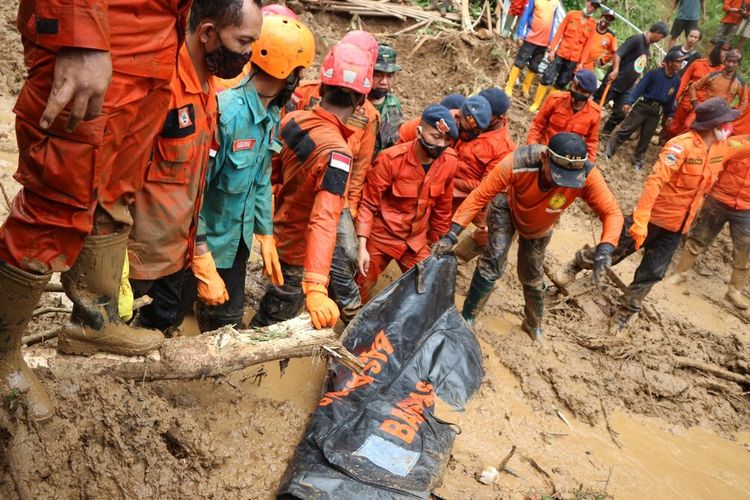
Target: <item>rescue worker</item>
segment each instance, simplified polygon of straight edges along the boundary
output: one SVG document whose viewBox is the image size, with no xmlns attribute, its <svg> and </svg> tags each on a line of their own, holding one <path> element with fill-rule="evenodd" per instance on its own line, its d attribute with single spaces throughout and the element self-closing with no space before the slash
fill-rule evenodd
<svg viewBox="0 0 750 500">
<path fill-rule="evenodd" d="M 59 333 L 58 348 L 63 353 L 86 354 L 102 350 L 126 355 L 143 354 L 159 347 L 163 341 L 161 332 L 132 328 L 118 321 L 118 294 L 131 220 L 127 207 L 134 192 L 140 188 L 151 146 L 169 105 L 171 80 L 189 1 L 170 0 L 153 5 L 145 0 L 96 2 L 49 0 L 42 2 L 20 0 L 16 24 L 22 38 L 28 75 L 14 108 L 19 156 L 16 178 L 22 186 L 0 231 L 0 394 L 4 397 L 15 391 L 24 398 L 29 420 L 43 421 L 53 416 L 53 405 L 44 388 L 21 357 L 21 338 L 52 272 L 63 272 L 62 285 L 75 306 L 69 322 Z M 225 43 L 238 52 L 247 49 L 236 39 L 242 28 L 234 25 L 225 36 Z M 209 52 L 221 45 L 216 33 L 210 33 L 204 43 Z"/>
<path fill-rule="evenodd" d="M 680 85 L 677 92 L 675 111 L 673 118 L 669 126 L 664 127 L 664 134 L 665 142 L 675 136 L 689 131 L 689 125 L 686 121 L 693 111 L 693 106 L 687 91 L 690 85 L 713 71 L 721 71 L 723 59 L 730 48 L 729 44 L 723 42 L 714 46 L 708 57 L 697 60 L 687 68 L 681 76 Z M 699 102 L 705 101 L 706 89 L 701 89 L 697 94 Z"/>
<path fill-rule="evenodd" d="M 688 94 L 694 109 L 701 102 L 699 99 L 699 92 L 705 89 L 706 100 L 713 97 L 719 97 L 725 100 L 728 104 L 732 105 L 737 100 L 738 104 L 736 107 L 740 113 L 744 110 L 748 103 L 746 95 L 744 91 L 744 83 L 737 73 L 743 55 L 736 49 L 731 49 L 726 54 L 721 71 L 715 71 L 708 74 L 688 87 Z M 694 118 L 691 116 L 686 119 L 688 123 Z"/>
<path fill-rule="evenodd" d="M 717 44 L 722 41 L 731 42 L 734 38 L 743 19 L 747 17 L 748 12 L 746 0 L 723 0 L 722 10 L 724 14 L 716 31 L 712 39 L 710 43 Z"/>
<path fill-rule="evenodd" d="M 489 203 L 488 225 L 490 234 L 488 247 L 479 259 L 463 308 L 463 317 L 472 325 L 488 298 L 496 281 L 504 274 L 508 254 L 514 234 L 518 231 L 518 273 L 525 299 L 525 315 L 521 328 L 535 341 L 543 343 L 542 323 L 544 291 L 543 268 L 545 250 L 551 238 L 553 226 L 564 210 L 580 196 L 597 214 L 604 225 L 596 255 L 603 261 L 616 245 L 623 221 L 623 216 L 601 173 L 587 158 L 586 144 L 580 135 L 570 132 L 561 132 L 552 137 L 547 146 L 534 144 L 521 147 L 501 161 L 469 196 L 454 215 L 450 231 L 432 247 L 437 255 L 447 252 L 456 242 L 459 235 L 480 209 Z M 595 278 L 599 279 L 606 269 L 598 265 Z"/>
<path fill-rule="evenodd" d="M 615 14 L 613 10 L 607 9 L 602 13 L 594 31 L 592 33 L 585 45 L 581 57 L 580 68 L 591 70 L 593 71 L 596 67 L 603 67 L 611 62 L 617 50 L 617 40 L 613 31 L 609 29 L 610 24 L 615 21 Z"/>
<path fill-rule="evenodd" d="M 456 153 L 449 147 L 458 135 L 458 129 L 449 109 L 439 105 L 431 105 L 423 111 L 417 131 L 417 140 L 399 144 L 381 152 L 368 175 L 356 227 L 359 240 L 358 264 L 359 274 L 357 280 L 363 301 L 368 302 L 378 277 L 390 262 L 395 259 L 402 271 L 406 271 L 430 255 L 430 247 L 450 226 L 453 180 L 457 165 Z"/>
<path fill-rule="evenodd" d="M 608 159 L 613 157 L 621 144 L 629 139 L 633 133 L 639 133 L 638 141 L 634 153 L 634 168 L 640 172 L 651 139 L 663 118 L 665 126 L 669 126 L 674 112 L 675 99 L 680 82 L 679 71 L 682 66 L 685 56 L 679 47 L 672 47 L 663 59 L 662 67 L 650 70 L 640 81 L 624 101 L 623 112 L 627 114 L 619 129 L 610 137 L 605 150 L 605 157 Z"/>
<path fill-rule="evenodd" d="M 584 10 L 570 11 L 557 28 L 555 36 L 550 44 L 547 56 L 549 63 L 542 75 L 534 100 L 529 109 L 530 112 L 536 112 L 540 107 L 550 85 L 554 85 L 556 89 L 561 90 L 566 89 L 573 77 L 576 67 L 582 60 L 582 54 L 586 43 L 596 29 L 596 22 L 592 16 L 600 6 L 600 0 L 586 0 Z"/>
<path fill-rule="evenodd" d="M 702 37 L 702 31 L 697 26 L 688 31 L 685 37 L 685 42 L 678 47 L 683 57 L 683 65 L 679 72 L 680 76 L 682 76 L 687 68 L 695 61 L 701 58 L 701 55 L 697 48 L 697 45 Z"/>
<path fill-rule="evenodd" d="M 601 118 L 601 107 L 590 99 L 596 90 L 598 82 L 595 76 L 591 71 L 582 69 L 576 72 L 570 90 L 562 92 L 553 92 L 545 101 L 542 107 L 531 122 L 526 144 L 547 144 L 554 135 L 562 131 L 574 132 L 582 136 L 586 143 L 589 160 L 595 163 L 599 138 L 599 126 Z"/>
<path fill-rule="evenodd" d="M 529 0 L 522 16 L 518 24 L 517 33 L 519 48 L 505 87 L 506 94 L 511 97 L 515 85 L 522 70 L 526 68 L 528 70 L 522 86 L 523 97 L 529 98 L 531 86 L 543 57 L 554 36 L 554 27 L 555 19 L 558 14 L 562 17 L 563 7 L 559 0 Z"/>
<path fill-rule="evenodd" d="M 380 128 L 378 132 L 374 153 L 375 157 L 382 150 L 393 146 L 398 140 L 398 130 L 404 120 L 401 103 L 398 97 L 392 92 L 396 77 L 401 68 L 396 62 L 397 53 L 393 48 L 385 44 L 379 44 L 372 91 L 368 95 L 368 99 L 375 107 L 380 115 Z"/>
<path fill-rule="evenodd" d="M 625 114 L 622 109 L 626 97 L 646 68 L 650 46 L 667 36 L 668 28 L 666 24 L 660 21 L 651 26 L 648 32 L 634 35 L 628 38 L 617 50 L 613 60 L 612 66 L 605 76 L 593 98 L 603 107 L 609 102 L 613 102 L 612 112 L 601 130 L 602 134 L 608 135 L 623 121 Z"/>
<path fill-rule="evenodd" d="M 459 131 L 459 139 L 466 142 L 476 139 L 480 134 L 486 130 L 490 123 L 492 113 L 490 105 L 484 97 L 478 96 L 471 96 L 463 102 L 460 108 L 455 109 L 449 108 Z M 417 139 L 417 129 L 421 121 L 421 117 L 418 117 L 403 123 L 399 130 L 399 143 L 409 142 Z M 456 140 L 450 145 L 455 146 Z"/>
<path fill-rule="evenodd" d="M 354 224 L 361 198 L 364 184 L 374 156 L 377 138 L 380 127 L 380 115 L 373 103 L 368 98 L 347 120 L 346 125 L 356 132 L 349 136 L 348 141 L 353 157 L 353 165 L 350 172 L 344 210 L 341 215 L 337 229 L 337 240 L 330 268 L 329 295 L 338 306 L 342 323 L 346 326 L 356 315 L 363 305 L 355 279 L 357 267 L 357 239 Z M 287 109 L 312 109 L 320 100 L 320 81 L 304 82 L 294 93 Z M 366 31 L 356 30 L 348 32 L 342 39 L 340 43 L 353 43 L 370 54 L 373 66 L 377 62 L 379 46 L 374 37 Z"/>
<path fill-rule="evenodd" d="M 620 304 L 610 319 L 609 332 L 616 334 L 624 331 L 633 316 L 641 310 L 643 300 L 654 285 L 663 279 L 673 255 L 679 245 L 681 236 L 688 232 L 706 193 L 710 190 L 724 163 L 733 157 L 746 154 L 750 147 L 733 139 L 725 140 L 731 131 L 730 123 L 740 114 L 720 98 L 711 98 L 698 106 L 691 131 L 668 141 L 660 153 L 652 173 L 646 181 L 641 195 L 631 215 L 627 217 L 617 246 L 606 259 L 614 265 L 643 246 L 644 250 L 642 259 L 627 290 L 620 299 Z M 576 252 L 576 258 L 565 265 L 557 275 L 557 281 L 564 286 L 575 278 L 577 273 L 596 264 L 598 259 L 589 247 Z"/>
<path fill-rule="evenodd" d="M 252 326 L 266 326 L 298 315 L 304 303 L 315 328 L 333 327 L 339 316 L 339 308 L 328 296 L 329 273 L 337 235 L 336 229 L 344 206 L 350 172 L 353 165 L 352 151 L 346 141 L 353 131 L 345 124 L 358 107 L 362 106 L 372 86 L 374 59 L 370 53 L 351 43 L 340 42 L 329 51 L 321 66 L 320 104 L 312 109 L 288 113 L 282 121 L 280 134 L 283 144 L 281 151 L 274 161 L 272 183 L 277 185 L 273 226 L 284 282 L 283 286 L 269 285 L 252 322 Z"/>
<path fill-rule="evenodd" d="M 271 156 L 280 150 L 278 139 L 280 113 L 298 84 L 302 70 L 311 66 L 315 56 L 314 37 L 308 27 L 299 21 L 284 16 L 266 15 L 260 38 L 255 42 L 248 75 L 238 85 L 219 94 L 218 101 L 220 116 L 217 137 L 205 180 L 205 194 L 197 232 L 195 257 L 191 268 L 199 280 L 197 315 L 201 331 L 215 330 L 225 325 L 241 325 L 244 313 L 246 268 L 254 236 L 259 243 L 265 273 L 275 285 L 283 286 L 283 278 L 273 233 L 271 171 Z"/>
<path fill-rule="evenodd" d="M 510 100 L 503 90 L 494 87 L 480 91 L 479 96 L 484 97 L 490 104 L 492 115 L 489 127 L 477 139 L 467 142 L 459 141 L 455 147 L 458 158 L 458 164 L 454 181 L 452 214 L 465 199 L 480 183 L 492 168 L 515 149 L 516 145 L 510 134 L 506 113 L 510 105 Z M 472 222 L 477 228 L 471 235 L 464 235 L 452 252 L 466 263 L 482 253 L 487 244 L 488 233 L 486 225 L 486 209 L 479 212 Z"/>
</svg>

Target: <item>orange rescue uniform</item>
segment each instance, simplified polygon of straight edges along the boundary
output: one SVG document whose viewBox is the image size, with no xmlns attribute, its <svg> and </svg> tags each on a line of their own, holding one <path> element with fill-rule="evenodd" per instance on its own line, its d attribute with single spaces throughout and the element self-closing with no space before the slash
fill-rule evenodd
<svg viewBox="0 0 750 500">
<path fill-rule="evenodd" d="M 539 168 L 525 168 L 529 161 L 526 155 L 534 155 L 533 147 L 525 147 L 517 150 L 514 154 L 506 156 L 488 175 L 459 208 L 453 217 L 452 222 L 464 227 L 468 226 L 476 213 L 487 205 L 497 194 L 505 192 L 515 228 L 519 235 L 528 240 L 541 238 L 549 232 L 567 207 L 580 197 L 598 214 L 603 226 L 600 241 L 617 245 L 624 219 L 614 196 L 607 186 L 602 174 L 595 166 L 590 172 L 582 189 L 555 187 L 543 192 L 538 186 Z"/>
<path fill-rule="evenodd" d="M 367 238 L 367 249 L 370 254 L 370 266 L 366 276 L 358 276 L 357 280 L 363 300 L 368 301 L 370 291 L 381 273 L 392 259 L 396 259 L 403 272 L 430 255 L 430 245 L 439 239 L 450 228 L 451 206 L 454 177 L 458 165 L 456 152 L 449 148 L 438 158 L 432 162 L 426 172 L 416 156 L 416 141 L 411 141 L 384 150 L 378 156 L 367 178 L 356 228 L 357 236 Z"/>
<path fill-rule="evenodd" d="M 177 51 L 190 1 L 184 0 L 51 0 L 43 1 L 21 0 L 17 20 L 23 43 L 28 76 L 14 109 L 19 150 L 19 165 L 15 177 L 23 187 L 15 199 L 11 213 L 0 231 L 0 259 L 20 268 L 36 272 L 68 270 L 75 261 L 86 237 L 92 232 L 95 208 L 103 210 L 119 225 L 126 227 L 132 222 L 128 208 L 134 193 L 141 188 L 154 137 L 161 126 L 170 98 L 169 83 L 174 71 Z M 57 51 L 62 47 L 111 51 L 113 71 L 112 81 L 105 95 L 103 113 L 93 120 L 82 121 L 72 134 L 64 131 L 70 108 L 62 112 L 47 130 L 40 129 L 38 123 L 53 85 Z"/>
<path fill-rule="evenodd" d="M 555 91 L 548 96 L 534 118 L 531 125 L 527 139 L 527 144 L 541 144 L 546 145 L 553 136 L 560 132 L 573 132 L 582 136 L 586 142 L 589 160 L 593 162 L 596 160 L 601 112 L 601 107 L 591 99 L 587 100 L 585 105 L 580 111 L 574 111 L 572 107 L 572 97 L 569 91 Z"/>
<path fill-rule="evenodd" d="M 346 124 L 354 133 L 349 136 L 348 143 L 354 159 L 354 164 L 349 177 L 349 185 L 347 193 L 347 207 L 351 210 L 352 217 L 356 218 L 365 180 L 371 165 L 381 120 L 379 112 L 369 100 L 365 99 L 365 103 L 354 112 Z M 293 93 L 288 104 L 284 109 L 284 113 L 295 110 L 312 109 L 320 102 L 320 80 L 302 81 Z"/>
<path fill-rule="evenodd" d="M 710 73 L 722 70 L 723 66 L 710 66 L 710 60 L 707 58 L 701 58 L 690 64 L 682 75 L 676 98 L 675 112 L 672 121 L 666 128 L 666 132 L 667 138 L 671 138 L 677 135 L 687 132 L 694 118 L 690 116 L 693 112 L 692 103 L 687 91 L 691 85 Z M 698 102 L 703 102 L 706 98 L 706 88 L 697 91 L 697 98 Z"/>
<path fill-rule="evenodd" d="M 594 29 L 584 47 L 581 57 L 581 68 L 594 71 L 597 61 L 601 61 L 602 65 L 609 63 L 613 58 L 617 50 L 617 40 L 614 33 L 609 29 L 603 34 Z"/>
<path fill-rule="evenodd" d="M 399 143 L 406 143 L 417 139 L 417 128 L 421 121 L 421 116 L 404 122 L 399 128 Z M 460 113 L 458 109 L 451 109 L 450 111 L 457 125 L 460 123 Z M 453 141 L 454 146 L 456 141 Z"/>
<path fill-rule="evenodd" d="M 550 50 L 554 51 L 556 56 L 569 61 L 577 62 L 581 62 L 582 53 L 587 42 L 591 36 L 596 30 L 596 22 L 592 16 L 585 16 L 582 10 L 569 12 L 557 28 L 554 38 L 549 46 Z"/>
<path fill-rule="evenodd" d="M 750 210 L 750 157 L 744 157 L 730 160 L 726 163 L 724 168 L 710 192 L 710 196 L 727 206 L 736 210 Z"/>
<path fill-rule="evenodd" d="M 704 89 L 705 93 L 704 100 L 714 97 L 719 97 L 725 100 L 731 106 L 735 100 L 738 100 L 737 110 L 743 111 L 747 105 L 747 98 L 743 83 L 736 74 L 730 77 L 726 77 L 721 71 L 715 71 L 706 75 L 695 82 L 688 87 L 688 94 L 691 101 L 703 102 L 699 100 L 699 92 Z"/>
<path fill-rule="evenodd" d="M 273 161 L 272 184 L 279 185 L 275 198 L 274 233 L 280 260 L 287 265 L 304 267 L 303 282 L 318 283 L 327 286 L 332 256 L 336 241 L 338 221 L 345 204 L 346 186 L 353 163 L 351 151 L 346 141 L 353 132 L 334 115 L 317 105 L 311 110 L 304 110 L 288 113 L 281 123 L 282 151 Z"/>
<path fill-rule="evenodd" d="M 204 92 L 186 46 L 184 44 L 179 53 L 176 73 L 171 82 L 171 98 L 166 120 L 156 140 L 143 189 L 136 193 L 132 209 L 134 224 L 130 234 L 129 252 L 130 256 L 130 278 L 140 280 L 153 280 L 172 274 L 189 266 L 192 259 L 210 149 L 216 124 L 217 104 L 212 80 L 208 80 L 208 92 Z"/>
</svg>

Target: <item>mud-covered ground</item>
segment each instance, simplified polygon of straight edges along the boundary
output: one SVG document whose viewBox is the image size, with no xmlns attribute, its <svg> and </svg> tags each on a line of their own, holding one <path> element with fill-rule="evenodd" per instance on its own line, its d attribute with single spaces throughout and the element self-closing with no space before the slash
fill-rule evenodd
<svg viewBox="0 0 750 500">
<path fill-rule="evenodd" d="M 747 387 L 679 366 L 677 356 L 748 374 L 750 326 L 723 302 L 732 252 L 726 230 L 698 264 L 687 285 L 658 284 L 647 300 L 647 314 L 637 319 L 627 338 L 614 340 L 605 335 L 607 320 L 618 293 L 612 282 L 597 290 L 588 290 L 584 277 L 571 287 L 573 298 L 565 298 L 550 285 L 545 323 L 547 349 L 539 349 L 519 329 L 523 300 L 512 255 L 506 272 L 475 329 L 483 346 L 486 374 L 484 384 L 464 414 L 452 416 L 462 428 L 441 486 L 434 493 L 441 498 L 516 498 L 554 493 L 566 498 L 589 498 L 612 495 L 618 498 L 734 498 L 750 496 L 750 404 Z M 19 494 L 35 498 L 129 498 L 152 497 L 271 498 L 319 396 L 324 371 L 320 360 L 293 360 L 282 378 L 276 363 L 248 369 L 221 380 L 146 383 L 100 378 L 70 381 L 43 380 L 58 406 L 55 419 L 41 427 L 0 423 L 0 463 L 0 498 L 16 498 Z M 408 116 L 415 116 L 423 106 L 451 92 L 471 93 L 490 85 L 503 85 L 512 48 L 505 41 L 465 41 L 454 34 L 427 34 L 414 34 L 391 38 L 381 35 L 407 26 L 399 22 L 367 22 L 362 26 L 397 47 L 403 68 L 397 86 Z M 21 47 L 13 27 L 16 6 L 10 2 L 0 7 L 0 179 L 11 195 L 18 189 L 11 177 L 15 162 L 11 107 L 23 77 Z M 581 245 L 594 243 L 601 226 L 580 202 L 562 217 L 547 254 L 552 269 L 566 262 Z M 648 171 L 634 172 L 628 160 L 628 144 L 615 159 L 598 163 L 626 213 L 638 196 Z M 347 19 L 320 14 L 302 17 L 314 27 L 320 56 L 350 25 Z M 514 445 L 518 450 L 507 466 L 517 475 L 503 473 L 495 485 L 486 486 L 474 479 L 485 467 L 498 464 Z M 510 114 L 513 137 L 522 144 L 531 118 L 522 99 L 515 99 Z M 255 255 L 250 264 L 248 309 L 254 305 L 263 289 Z M 63 313 L 37 316 L 29 332 L 47 331 L 66 319 Z M 639 258 L 634 256 L 617 266 L 616 273 L 628 283 Z M 46 294 L 43 305 L 65 306 L 61 294 Z M 465 293 L 469 280 L 459 278 L 459 293 Z M 0 221 L 8 212 L 0 199 Z"/>
</svg>

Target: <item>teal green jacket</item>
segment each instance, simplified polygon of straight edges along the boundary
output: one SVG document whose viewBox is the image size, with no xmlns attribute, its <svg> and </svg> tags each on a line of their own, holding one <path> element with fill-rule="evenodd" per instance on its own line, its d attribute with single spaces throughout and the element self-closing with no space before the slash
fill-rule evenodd
<svg viewBox="0 0 750 500">
<path fill-rule="evenodd" d="M 221 92 L 218 96 L 218 106 L 220 115 L 217 136 L 218 147 L 209 162 L 203 204 L 200 215 L 197 241 L 206 241 L 218 268 L 231 268 L 241 240 L 251 249 L 253 234 L 273 235 L 271 175 L 271 156 L 282 148 L 277 138 L 280 119 L 279 109 L 275 106 L 264 108 L 249 76 L 236 87 Z"/>
</svg>

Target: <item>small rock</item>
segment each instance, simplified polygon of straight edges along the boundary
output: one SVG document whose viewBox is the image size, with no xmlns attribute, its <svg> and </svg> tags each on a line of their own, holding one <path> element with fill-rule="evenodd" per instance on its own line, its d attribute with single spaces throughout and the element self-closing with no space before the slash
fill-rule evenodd
<svg viewBox="0 0 750 500">
<path fill-rule="evenodd" d="M 495 467 L 489 466 L 483 470 L 478 479 L 482 483 L 488 485 L 492 484 L 496 481 L 499 476 L 499 473 Z"/>
</svg>

